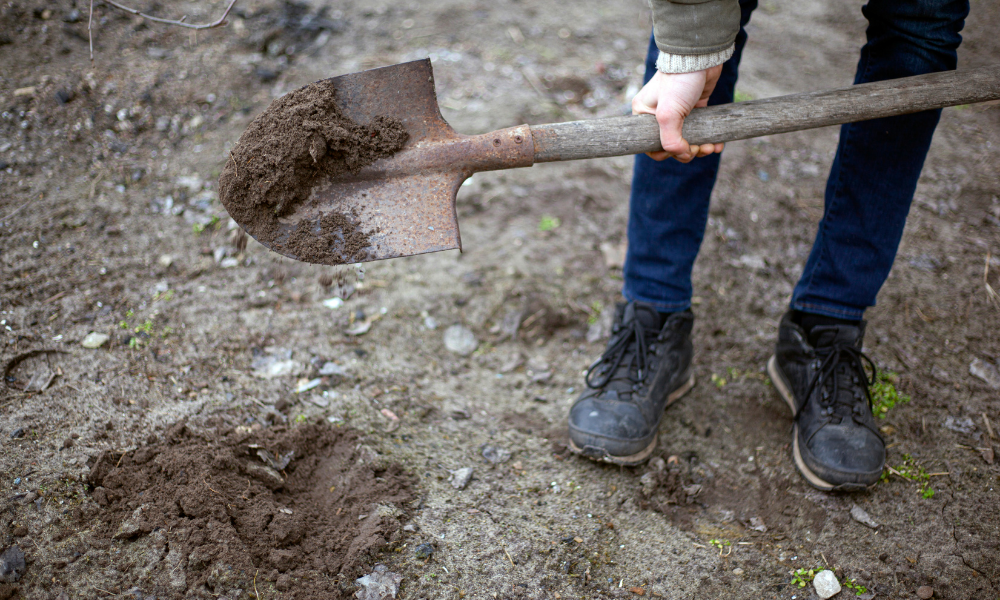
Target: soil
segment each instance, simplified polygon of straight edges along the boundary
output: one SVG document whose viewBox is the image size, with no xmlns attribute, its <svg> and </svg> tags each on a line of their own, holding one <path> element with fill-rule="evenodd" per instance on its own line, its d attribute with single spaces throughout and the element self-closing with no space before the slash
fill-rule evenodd
<svg viewBox="0 0 1000 600">
<path fill-rule="evenodd" d="M 652 463 L 632 470 L 596 464 L 565 452 L 565 413 L 583 385 L 581 374 L 604 348 L 606 311 L 620 298 L 621 272 L 614 264 L 624 241 L 632 160 L 624 157 L 477 174 L 457 194 L 464 250 L 334 268 L 289 261 L 251 240 L 243 246 L 217 192 L 234 141 L 276 98 L 319 79 L 430 56 L 443 117 L 461 133 L 476 134 L 520 124 L 622 115 L 638 85 L 650 27 L 647 2 L 531 2 L 309 3 L 239 0 L 228 27 L 196 33 L 151 23 L 95 3 L 95 64 L 88 58 L 86 2 L 21 0 L 0 5 L 0 363 L 0 551 L 14 545 L 25 553 L 26 568 L 18 581 L 0 584 L 0 598 L 211 597 L 207 584 L 231 573 L 198 562 L 202 550 L 170 555 L 172 529 L 113 538 L 136 509 L 120 498 L 102 506 L 89 477 L 102 452 L 125 464 L 152 446 L 170 455 L 174 430 L 198 472 L 236 508 L 247 485 L 219 489 L 230 477 L 215 457 L 252 461 L 226 432 L 249 426 L 252 440 L 309 439 L 322 419 L 338 443 L 292 459 L 321 463 L 352 435 L 357 454 L 375 472 L 397 463 L 412 479 L 413 502 L 378 500 L 404 528 L 345 566 L 293 577 L 282 591 L 257 540 L 245 546 L 253 570 L 211 592 L 231 600 L 277 600 L 334 581 L 344 596 L 359 591 L 353 578 L 380 563 L 403 578 L 397 598 L 640 598 L 754 598 L 806 598 L 811 591 L 794 583 L 794 571 L 827 566 L 879 598 L 915 598 L 918 586 L 932 586 L 935 598 L 993 600 L 1000 594 L 999 400 L 986 368 L 1000 361 L 1000 310 L 991 292 L 1000 289 L 1000 105 L 945 109 L 924 168 L 894 269 L 868 316 L 865 351 L 905 397 L 877 420 L 888 441 L 888 466 L 927 479 L 913 482 L 891 472 L 867 493 L 844 495 L 815 492 L 796 473 L 791 455 L 791 417 L 765 376 L 777 326 L 814 238 L 838 131 L 828 128 L 727 144 L 694 277 L 695 389 L 666 412 Z M 835 88 L 850 84 L 866 24 L 856 3 L 763 1 L 752 19 L 738 89 L 743 99 Z M 1000 53 L 1000 13 L 978 1 L 963 33 L 960 69 L 992 64 Z M 224 2 L 144 6 L 158 15 L 203 22 L 218 18 Z M 481 346 L 467 358 L 447 351 L 442 333 L 456 323 L 471 329 Z M 248 480 L 261 501 L 293 510 L 309 497 Z M 244 545 L 237 526 L 219 518 L 221 539 Z M 460 468 L 473 468 L 472 480 L 460 491 L 448 479 Z M 97 350 L 80 346 L 91 331 L 110 336 Z M 850 517 L 855 504 L 879 525 L 874 529 Z M 216 495 L 188 479 L 204 503 Z"/>
<path fill-rule="evenodd" d="M 342 598 L 342 584 L 358 578 L 361 560 L 400 538 L 399 508 L 412 497 L 408 478 L 398 464 L 377 464 L 358 450 L 357 433 L 322 422 L 290 428 L 277 426 L 257 432 L 246 426 L 230 427 L 221 422 L 196 429 L 182 422 L 168 428 L 161 442 L 152 434 L 146 444 L 124 454 L 106 450 L 98 456 L 88 476 L 92 496 L 102 508 L 97 534 L 101 539 L 141 542 L 147 536 L 162 555 L 161 568 L 147 569 L 147 577 L 166 581 L 146 592 L 169 597 L 180 592 L 241 595 L 233 590 L 259 589 L 284 592 L 291 598 Z M 124 569 L 125 578 L 135 574 Z"/>
<path fill-rule="evenodd" d="M 369 123 L 358 124 L 345 117 L 336 103 L 336 90 L 332 81 L 326 80 L 310 84 L 280 97 L 251 122 L 231 151 L 231 159 L 225 166 L 219 179 L 219 198 L 231 217 L 266 247 L 275 245 L 279 236 L 279 217 L 286 216 L 309 198 L 311 191 L 320 180 L 358 171 L 363 167 L 402 148 L 408 136 L 401 122 L 391 117 L 377 116 Z M 362 232 L 348 213 L 333 212 L 320 215 L 316 223 L 301 218 L 282 247 L 301 260 L 309 262 L 357 262 L 370 245 L 369 239 L 376 231 Z"/>
</svg>

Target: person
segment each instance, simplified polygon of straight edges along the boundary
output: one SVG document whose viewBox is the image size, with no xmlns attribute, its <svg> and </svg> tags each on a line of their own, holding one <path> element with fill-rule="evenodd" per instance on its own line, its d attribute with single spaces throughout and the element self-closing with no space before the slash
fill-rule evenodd
<svg viewBox="0 0 1000 600">
<path fill-rule="evenodd" d="M 622 303 L 617 306 L 612 335 L 602 356 L 586 371 L 586 388 L 569 410 L 570 449 L 590 458 L 622 465 L 639 465 L 652 455 L 664 409 L 693 388 L 691 272 L 706 228 L 710 196 L 718 171 L 722 144 L 689 145 L 682 136 L 683 119 L 693 108 L 732 102 L 739 64 L 747 38 L 745 28 L 758 0 L 650 0 L 654 26 L 646 61 L 645 84 L 632 102 L 633 112 L 656 115 L 663 151 L 636 156 L 631 191 Z M 825 192 L 825 208 L 810 255 L 778 327 L 776 351 L 767 364 L 767 373 L 794 416 L 792 451 L 796 467 L 809 484 L 821 490 L 859 491 L 877 482 L 885 465 L 885 445 L 870 411 L 874 366 L 862 352 L 865 310 L 872 305 L 892 266 L 917 182 L 941 111 L 937 110 L 843 125 Z M 955 69 L 969 0 L 870 0 L 861 10 L 869 22 L 855 77 L 856 84 Z"/>
</svg>

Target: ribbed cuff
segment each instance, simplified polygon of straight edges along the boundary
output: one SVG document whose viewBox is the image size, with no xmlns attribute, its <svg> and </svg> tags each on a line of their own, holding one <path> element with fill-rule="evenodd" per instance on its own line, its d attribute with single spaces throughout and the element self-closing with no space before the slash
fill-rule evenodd
<svg viewBox="0 0 1000 600">
<path fill-rule="evenodd" d="M 693 55 L 671 54 L 660 51 L 656 63 L 656 67 L 660 72 L 674 74 L 686 73 L 699 71 L 723 64 L 733 55 L 735 48 L 735 43 L 728 48 L 724 50 L 708 54 Z"/>
</svg>

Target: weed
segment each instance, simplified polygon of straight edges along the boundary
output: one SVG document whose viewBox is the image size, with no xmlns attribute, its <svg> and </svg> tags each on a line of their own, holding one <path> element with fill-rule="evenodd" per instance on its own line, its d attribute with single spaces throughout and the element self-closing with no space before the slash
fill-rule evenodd
<svg viewBox="0 0 1000 600">
<path fill-rule="evenodd" d="M 538 230 L 544 232 L 550 231 L 555 229 L 559 227 L 561 223 L 560 219 L 557 217 L 547 216 L 543 216 L 540 221 L 538 226 Z"/>
<path fill-rule="evenodd" d="M 135 333 L 143 333 L 150 334 L 153 329 L 153 324 L 152 320 L 147 318 L 145 322 L 141 325 L 136 327 L 134 330 Z"/>
<path fill-rule="evenodd" d="M 303 414 L 299 414 L 294 419 L 296 423 L 300 424 L 306 422 L 308 418 Z"/>
<path fill-rule="evenodd" d="M 742 102 L 746 101 L 753 100 L 753 96 L 745 92 L 738 90 L 736 90 L 734 94 L 734 102 Z"/>
<path fill-rule="evenodd" d="M 930 476 L 922 466 L 917 464 L 910 454 L 903 454 L 903 463 L 895 467 L 887 467 L 886 471 L 882 474 L 880 481 L 889 481 L 889 474 L 894 474 L 908 481 L 913 482 L 918 484 L 918 490 L 922 497 L 926 499 L 933 497 L 935 493 L 933 489 L 930 485 Z"/>
<path fill-rule="evenodd" d="M 857 583 L 855 579 L 845 579 L 843 582 L 843 587 L 849 589 L 855 593 L 855 595 L 859 596 L 867 593 L 867 588 L 862 585 Z"/>
<path fill-rule="evenodd" d="M 588 325 L 592 325 L 596 323 L 600 315 L 603 310 L 603 306 L 602 302 L 596 300 L 590 305 L 591 313 L 588 318 Z"/>
<path fill-rule="evenodd" d="M 887 415 L 888 411 L 894 407 L 899 402 L 905 403 L 911 401 L 908 395 L 898 393 L 895 386 L 898 382 L 898 375 L 893 372 L 879 370 L 876 375 L 875 382 L 871 387 L 872 409 L 874 415 L 884 419 Z"/>
<path fill-rule="evenodd" d="M 713 373 L 710 378 L 711 382 L 716 385 L 719 389 L 723 388 L 727 383 L 726 377 L 725 378 Z"/>
<path fill-rule="evenodd" d="M 809 569 L 803 568 L 798 568 L 793 574 L 791 584 L 803 588 L 812 582 L 816 574 L 823 570 L 822 568 L 813 568 Z"/>
<path fill-rule="evenodd" d="M 731 546 L 731 541 L 724 539 L 710 539 L 709 544 L 714 547 L 719 549 L 719 556 L 728 556 L 731 551 L 723 555 L 724 548 Z"/>
<path fill-rule="evenodd" d="M 174 290 L 168 290 L 162 293 L 158 292 L 154 294 L 153 299 L 154 302 L 161 301 L 166 302 L 172 299 L 174 294 Z"/>
</svg>

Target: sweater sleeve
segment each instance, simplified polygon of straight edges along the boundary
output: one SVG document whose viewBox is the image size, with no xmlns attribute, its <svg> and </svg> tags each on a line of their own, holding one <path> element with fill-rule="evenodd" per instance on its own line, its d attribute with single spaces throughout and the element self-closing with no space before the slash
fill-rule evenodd
<svg viewBox="0 0 1000 600">
<path fill-rule="evenodd" d="M 656 65 L 659 70 L 666 73 L 683 73 L 701 70 L 724 63 L 733 55 L 735 39 L 740 27 L 740 11 L 738 0 L 649 0 L 652 11 L 655 42 L 660 52 Z"/>
</svg>

